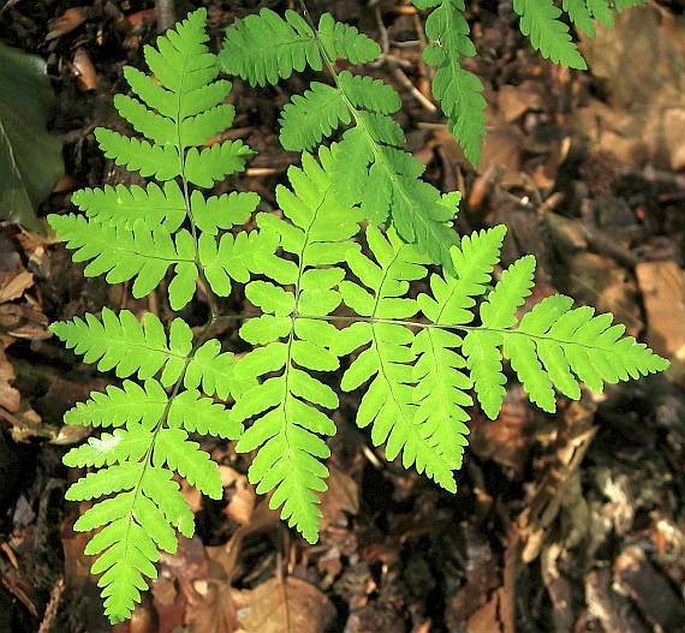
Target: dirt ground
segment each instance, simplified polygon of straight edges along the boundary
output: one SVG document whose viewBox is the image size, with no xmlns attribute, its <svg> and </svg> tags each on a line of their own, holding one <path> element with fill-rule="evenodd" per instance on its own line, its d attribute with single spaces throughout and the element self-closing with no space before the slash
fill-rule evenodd
<svg viewBox="0 0 685 633">
<path fill-rule="evenodd" d="M 485 81 L 488 100 L 488 136 L 481 163 L 475 170 L 467 164 L 430 98 L 430 71 L 421 61 L 424 16 L 397 0 L 310 0 L 312 15 L 328 10 L 384 43 L 384 55 L 367 71 L 400 89 L 405 107 L 400 117 L 412 151 L 427 167 L 427 177 L 444 191 L 459 189 L 465 198 L 457 225 L 462 232 L 504 221 L 510 228 L 503 263 L 531 251 L 539 261 L 536 299 L 558 290 L 613 314 L 674 364 L 668 374 L 608 389 L 602 398 L 587 392 L 580 403 L 562 402 L 553 417 L 530 407 L 518 386 L 511 384 L 502 416 L 493 424 L 474 409 L 470 448 L 456 496 L 441 491 L 425 479 L 388 462 L 353 423 L 358 396 L 346 395 L 336 416 L 339 432 L 332 445 L 330 490 L 323 499 L 325 522 L 320 544 L 309 547 L 287 530 L 245 481 L 246 460 L 221 441 L 203 444 L 220 464 L 225 486 L 223 502 L 202 501 L 190 488 L 185 492 L 196 514 L 198 534 L 160 564 L 160 577 L 131 622 L 112 629 L 103 619 L 96 586 L 82 552 L 85 538 L 71 530 L 79 507 L 63 500 L 65 489 L 80 474 L 61 465 L 63 453 L 84 437 L 84 430 L 62 426 L 63 411 L 114 380 L 80 363 L 47 332 L 48 323 L 107 306 L 155 310 L 165 319 L 170 311 L 161 301 L 132 302 L 124 287 L 107 287 L 102 280 L 85 280 L 62 246 L 13 226 L 0 227 L 0 633 L 196 632 L 493 633 L 535 632 L 676 633 L 685 631 L 685 276 L 685 2 L 660 2 L 625 14 L 613 28 L 581 44 L 592 71 L 573 74 L 542 61 L 521 38 L 508 1 L 483 0 L 470 3 L 469 16 L 479 56 L 468 63 Z M 123 89 L 122 66 L 142 64 L 142 47 L 157 35 L 153 1 L 10 0 L 0 14 L 0 40 L 45 58 L 57 101 L 51 129 L 63 143 L 66 172 L 39 213 L 67 211 L 74 189 L 132 180 L 100 155 L 92 132 L 97 125 L 117 125 L 110 98 Z M 258 152 L 247 173 L 220 186 L 258 191 L 266 209 L 275 208 L 274 189 L 297 156 L 280 150 L 277 137 L 279 108 L 312 77 L 296 77 L 275 88 L 252 90 L 237 80 L 232 98 L 239 112 L 232 133 Z M 212 45 L 218 49 L 224 26 L 258 8 L 286 9 L 286 2 L 209 1 Z M 203 321 L 206 307 L 200 304 L 183 316 L 192 324 Z M 201 3 L 176 2 L 177 18 Z"/>
</svg>

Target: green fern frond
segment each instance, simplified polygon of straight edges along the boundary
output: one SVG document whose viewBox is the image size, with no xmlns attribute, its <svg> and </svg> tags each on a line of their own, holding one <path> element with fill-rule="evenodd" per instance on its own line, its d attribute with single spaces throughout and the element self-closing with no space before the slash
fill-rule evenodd
<svg viewBox="0 0 685 633">
<path fill-rule="evenodd" d="M 294 71 L 301 72 L 308 66 L 314 70 L 321 71 L 326 60 L 323 55 L 323 51 L 330 61 L 344 59 L 354 64 L 371 61 L 380 55 L 380 48 L 376 42 L 358 32 L 356 28 L 337 22 L 327 12 L 321 16 L 316 34 L 306 20 L 292 10 L 286 10 L 284 18 L 269 9 L 262 9 L 258 15 L 250 15 L 234 24 L 227 32 L 220 58 L 221 63 L 226 72 L 244 78 L 253 86 L 257 85 L 276 84 L 279 79 L 287 79 Z M 317 41 L 317 36 L 324 47 L 322 52 Z"/>
<path fill-rule="evenodd" d="M 153 176 L 159 181 L 167 181 L 179 176 L 181 172 L 181 160 L 177 149 L 170 145 L 161 146 L 152 144 L 146 141 L 126 136 L 120 133 L 104 128 L 96 128 L 95 135 L 99 145 L 106 157 L 114 160 L 116 165 L 122 166 L 131 171 L 137 172 L 143 177 Z"/>
<path fill-rule="evenodd" d="M 171 480 L 172 471 L 151 467 L 144 458 L 138 461 L 130 461 L 98 471 L 76 482 L 67 493 L 67 498 L 75 500 L 96 498 L 108 493 L 113 488 L 122 488 L 126 491 L 96 503 L 80 517 L 74 525 L 75 531 L 88 531 L 103 527 L 86 545 L 84 553 L 97 557 L 91 568 L 92 574 L 102 574 L 98 582 L 104 599 L 105 613 L 113 624 L 128 618 L 136 602 L 140 602 L 140 593 L 148 587 L 146 578 L 153 579 L 158 577 L 154 564 L 159 558 L 160 550 L 174 553 L 178 547 L 173 527 L 190 538 L 194 530 L 192 513 L 183 499 L 178 484 Z M 152 438 L 148 433 L 147 455 Z"/>
<path fill-rule="evenodd" d="M 214 197 L 206 199 L 198 190 L 189 195 L 188 184 L 209 188 L 214 182 L 243 169 L 246 161 L 254 153 L 240 141 L 225 141 L 201 148 L 233 122 L 234 106 L 223 103 L 231 87 L 230 81 L 216 80 L 219 69 L 217 58 L 207 50 L 204 23 L 206 12 L 200 9 L 157 40 L 157 48 L 146 46 L 145 57 L 157 81 L 130 67 L 124 72 L 136 97 L 117 94 L 114 105 L 135 130 L 150 141 L 131 137 L 99 127 L 95 133 L 104 154 L 128 169 L 164 182 L 163 190 L 151 183 L 145 190 L 137 186 L 85 190 L 74 195 L 74 202 L 89 216 L 48 216 L 50 224 L 75 252 L 74 261 L 91 261 L 85 269 L 86 276 L 105 274 L 109 284 L 134 279 L 132 291 L 135 298 L 143 297 L 156 288 L 172 267 L 174 274 L 168 288 L 171 308 L 179 311 L 193 298 L 202 269 L 194 233 L 180 227 L 188 220 L 192 229 L 207 230 L 208 237 L 233 226 L 236 221 L 245 221 L 259 202 L 254 194 Z M 174 178 L 181 178 L 182 188 L 175 182 Z"/>
<path fill-rule="evenodd" d="M 364 119 L 364 125 L 355 127 L 344 134 L 343 141 L 334 146 L 334 152 L 338 165 L 336 172 L 336 189 L 339 195 L 350 203 L 359 203 L 364 215 L 376 222 L 386 222 L 389 214 L 401 238 L 429 256 L 432 261 L 449 269 L 452 265 L 448 249 L 457 242 L 457 237 L 450 225 L 456 214 L 460 194 L 454 193 L 441 195 L 435 187 L 419 179 L 424 167 L 409 154 L 391 145 L 385 145 L 377 139 L 389 139 L 378 119 Z"/>
<path fill-rule="evenodd" d="M 235 359 L 233 354 L 229 352 L 221 352 L 221 343 L 216 339 L 210 339 L 196 350 L 186 368 L 184 375 L 184 386 L 191 390 L 201 386 L 203 392 L 209 395 L 215 395 L 224 400 L 228 398 L 234 388 L 234 367 Z"/>
<path fill-rule="evenodd" d="M 212 290 L 219 296 L 229 296 L 231 289 L 231 279 L 241 283 L 249 281 L 251 273 L 259 273 L 278 276 L 279 260 L 273 255 L 279 244 L 278 234 L 264 229 L 263 231 L 241 232 L 235 237 L 230 233 L 224 233 L 219 241 L 209 234 L 205 233 L 200 237 L 198 247 L 199 260 L 205 276 Z"/>
<path fill-rule="evenodd" d="M 472 380 L 466 370 L 467 362 L 459 350 L 463 342 L 461 337 L 449 330 L 432 327 L 419 331 L 413 343 L 413 351 L 419 356 L 414 368 L 414 379 L 417 384 L 413 396 L 417 404 L 416 423 L 421 425 L 433 448 L 448 459 L 455 469 L 460 467 L 468 429 L 465 423 L 470 417 L 463 407 L 472 405 L 472 400 L 466 391 L 472 387 Z M 416 298 L 421 310 L 431 323 L 453 327 L 472 323 L 475 299 L 485 294 L 494 266 L 499 260 L 499 254 L 505 231 L 503 225 L 463 238 L 459 247 L 453 247 L 451 252 L 455 275 L 432 275 L 430 282 L 432 297 L 422 293 Z"/>
<path fill-rule="evenodd" d="M 222 499 L 222 486 L 217 465 L 205 451 L 201 450 L 196 442 L 188 440 L 188 434 L 181 428 L 161 428 L 157 433 L 152 454 L 152 462 L 154 467 L 162 467 L 166 465 L 172 470 L 176 471 L 192 485 L 212 499 Z"/>
<path fill-rule="evenodd" d="M 169 409 L 167 422 L 170 428 L 181 427 L 188 433 L 198 433 L 204 435 L 211 435 L 227 439 L 238 439 L 242 431 L 242 426 L 230 416 L 230 411 L 220 404 L 216 403 L 210 398 L 204 397 L 195 389 L 189 389 L 178 394 L 173 400 Z"/>
<path fill-rule="evenodd" d="M 470 28 L 463 15 L 466 3 L 462 0 L 413 0 L 413 4 L 423 10 L 433 8 L 425 23 L 425 30 L 429 43 L 423 54 L 425 62 L 437 68 L 432 84 L 433 95 L 439 102 L 450 123 L 450 130 L 462 147 L 467 158 L 473 165 L 478 165 L 485 129 L 485 112 L 486 104 L 483 94 L 483 84 L 477 76 L 463 67 L 461 59 L 475 57 L 476 50 L 469 36 Z"/>
<path fill-rule="evenodd" d="M 170 234 L 177 231 L 186 218 L 185 203 L 182 192 L 175 181 L 166 181 L 162 189 L 156 183 L 149 183 L 145 188 L 135 185 L 129 187 L 122 185 L 111 186 L 107 184 L 103 189 L 88 188 L 77 191 L 72 196 L 72 202 L 90 218 L 106 224 L 132 230 L 137 221 L 141 221 L 149 229 L 160 227 Z"/>
<path fill-rule="evenodd" d="M 531 399 L 545 410 L 555 411 L 555 404 L 551 394 L 552 386 L 568 397 L 576 399 L 580 396 L 579 381 L 600 393 L 606 383 L 612 384 L 665 370 L 669 364 L 642 344 L 637 343 L 633 337 L 623 337 L 626 328 L 622 325 L 614 324 L 611 314 L 596 315 L 591 307 L 571 308 L 571 300 L 562 296 L 553 296 L 544 300 L 523 317 L 519 327 L 503 335 L 505 357 L 511 360 L 514 369 Z"/>
<path fill-rule="evenodd" d="M 246 160 L 255 153 L 240 141 L 225 141 L 199 151 L 194 147 L 188 151 L 185 158 L 184 173 L 186 179 L 191 183 L 201 187 L 212 187 L 214 182 L 222 180 L 226 177 L 244 169 Z"/>
<path fill-rule="evenodd" d="M 450 224 L 456 213 L 457 198 L 452 195 L 442 197 L 436 188 L 419 179 L 425 168 L 402 148 L 405 138 L 400 126 L 388 116 L 398 109 L 400 101 L 394 90 L 378 80 L 356 77 L 347 71 L 337 73 L 331 65 L 334 60 L 342 57 L 353 63 L 368 61 L 379 54 L 378 46 L 352 28 L 335 22 L 329 14 L 323 14 L 316 30 L 294 11 L 288 11 L 284 19 L 266 8 L 258 15 L 248 16 L 228 29 L 221 57 L 225 69 L 254 84 L 274 83 L 308 66 L 321 71 L 326 60 L 335 81 L 335 87 L 316 82 L 303 95 L 294 97 L 282 114 L 281 141 L 286 149 L 309 150 L 333 133 L 341 125 L 353 125 L 334 148 L 337 165 L 334 179 L 337 192 L 347 206 L 360 205 L 364 216 L 380 224 L 391 219 L 402 239 L 415 244 L 435 262 L 448 268 L 452 265 L 448 250 L 457 240 Z"/>
<path fill-rule="evenodd" d="M 596 31 L 591 13 L 589 9 L 587 0 L 563 0 L 562 7 L 578 30 L 592 37 L 596 35 Z"/>
<path fill-rule="evenodd" d="M 173 310 L 180 310 L 192 299 L 198 274 L 196 263 L 195 243 L 190 233 L 184 229 L 176 233 L 174 237 L 161 226 L 151 230 L 144 222 L 137 220 L 132 230 L 88 219 L 80 215 L 51 216 L 51 225 L 67 243 L 67 248 L 76 250 L 72 257 L 75 262 L 92 261 L 84 268 L 84 276 L 91 277 L 106 273 L 106 280 L 112 284 L 134 279 L 132 293 L 135 298 L 144 297 L 154 290 L 165 276 L 170 267 L 174 267 L 175 275 L 169 287 L 169 298 Z"/>
<path fill-rule="evenodd" d="M 83 356 L 86 363 L 98 362 L 97 369 L 102 372 L 114 369 L 118 378 L 126 378 L 136 373 L 141 381 L 152 377 L 163 369 L 160 381 L 164 386 L 170 386 L 181 376 L 187 359 L 191 352 L 193 336 L 190 328 L 181 318 L 174 319 L 170 325 L 168 338 L 162 323 L 154 314 L 146 313 L 140 322 L 129 310 L 123 310 L 116 314 L 108 308 L 104 308 L 100 320 L 91 314 L 86 314 L 84 319 L 75 316 L 71 321 L 53 323 L 49 329 L 69 348 L 73 348 L 75 353 Z"/>
<path fill-rule="evenodd" d="M 513 5 L 514 12 L 520 16 L 520 28 L 523 34 L 529 38 L 533 47 L 541 53 L 543 57 L 559 64 L 577 69 L 587 69 L 587 65 L 572 40 L 567 25 L 559 19 L 562 11 L 550 0 L 514 0 Z"/>
<path fill-rule="evenodd" d="M 82 402 L 66 412 L 64 418 L 65 423 L 71 425 L 102 427 L 118 427 L 142 424 L 143 428 L 149 431 L 156 425 L 162 416 L 168 403 L 168 397 L 160 383 L 152 379 L 147 379 L 144 384 L 144 388 L 134 381 L 125 380 L 121 388 L 113 385 L 107 387 L 105 393 L 93 391 L 86 402 Z"/>
<path fill-rule="evenodd" d="M 386 444 L 386 456 L 392 461 L 401 453 L 404 467 L 415 466 L 419 473 L 424 472 L 447 490 L 457 490 L 452 471 L 458 462 L 448 451 L 436 450 L 435 443 L 422 424 L 414 399 L 414 364 L 417 347 L 412 348 L 414 333 L 404 325 L 382 322 L 412 317 L 419 309 L 417 302 L 407 297 L 409 282 L 424 278 L 426 274 L 425 261 L 410 245 L 403 244 L 392 231 L 386 239 L 376 227 L 370 226 L 366 232 L 367 242 L 376 262 L 356 250 L 348 251 L 347 262 L 351 270 L 363 285 L 343 280 L 340 287 L 345 304 L 361 316 L 375 319 L 376 322 L 357 323 L 341 332 L 338 353 L 348 353 L 363 346 L 367 346 L 348 368 L 342 378 L 341 387 L 344 391 L 352 391 L 371 379 L 371 383 L 362 398 L 355 422 L 362 428 L 371 425 L 371 437 L 374 445 Z"/>
<path fill-rule="evenodd" d="M 192 218 L 195 225 L 203 234 L 214 235 L 218 233 L 219 229 L 226 230 L 246 223 L 256 209 L 260 201 L 259 196 L 252 192 L 234 192 L 206 198 L 198 191 L 194 191 L 190 197 Z"/>
<path fill-rule="evenodd" d="M 321 462 L 330 453 L 321 436 L 335 434 L 335 424 L 319 408 L 334 409 L 339 405 L 336 393 L 309 372 L 336 370 L 339 361 L 331 349 L 337 329 L 319 318 L 329 315 L 341 302 L 336 286 L 345 274 L 336 264 L 344 260 L 346 250 L 352 246 L 350 239 L 358 232 L 359 211 L 345 206 L 334 196 L 330 151 L 322 147 L 318 161 L 309 154 L 303 155 L 302 168 L 290 167 L 288 174 L 292 189 L 281 186 L 277 189 L 277 200 L 283 212 L 283 220 L 271 215 L 258 215 L 259 226 L 279 233 L 283 251 L 292 255 L 296 261 L 281 260 L 278 283 L 287 284 L 286 288 L 265 281 L 253 281 L 245 287 L 248 299 L 266 314 L 247 323 L 240 329 L 240 336 L 256 347 L 236 364 L 234 371 L 243 381 L 260 383 L 237 396 L 232 413 L 236 420 L 254 419 L 235 447 L 239 452 L 258 451 L 247 474 L 260 493 L 273 491 L 269 507 L 281 509 L 281 517 L 299 530 L 309 542 L 317 540 L 319 522 L 318 493 L 326 489 L 324 480 L 328 472 Z"/>
<path fill-rule="evenodd" d="M 610 2 L 609 0 L 563 0 L 562 7 L 578 30 L 592 37 L 596 36 L 595 20 L 605 26 L 612 26 L 614 22 L 614 13 L 619 12 L 631 7 L 647 4 L 650 0 L 614 0 Z"/>
<path fill-rule="evenodd" d="M 326 489 L 328 447 L 325 438 L 337 431 L 330 412 L 339 406 L 338 396 L 321 374 L 338 370 L 341 356 L 354 354 L 342 378 L 342 391 L 363 390 L 356 424 L 370 429 L 371 442 L 452 492 L 467 440 L 471 389 L 488 417 L 497 417 L 506 394 L 503 362 L 508 360 L 531 401 L 553 412 L 557 392 L 578 399 L 581 381 L 592 388 L 665 369 L 668 363 L 624 333 L 626 329 L 562 296 L 552 296 L 518 317 L 533 282 L 535 259 L 529 255 L 517 261 L 491 284 L 505 232 L 500 226 L 458 239 L 450 226 L 459 198 L 420 180 L 424 166 L 403 149 L 404 133 L 391 116 L 401 105 L 395 90 L 380 81 L 333 69 L 335 58 L 355 63 L 376 57 L 379 46 L 325 14 L 316 28 L 291 10 L 283 20 L 268 10 L 237 23 L 228 33 L 223 62 L 254 84 L 278 80 L 306 67 L 331 70 L 334 86 L 317 83 L 286 107 L 281 120 L 283 145 L 292 149 L 313 148 L 345 126 L 339 141 L 302 155 L 301 166 L 288 169 L 289 185 L 276 188 L 277 213 L 257 213 L 254 227 L 233 230 L 248 222 L 260 203 L 255 193 L 234 193 L 208 197 L 198 190 L 243 167 L 251 151 L 239 141 L 214 142 L 234 117 L 234 107 L 225 102 L 232 85 L 217 78 L 218 62 L 206 47 L 205 10 L 198 10 L 144 51 L 154 78 L 130 67 L 124 71 L 133 94 L 117 97 L 114 104 L 143 140 L 101 129 L 95 133 L 108 157 L 163 184 L 83 190 L 72 198 L 84 215 L 50 216 L 50 222 L 91 276 L 102 274 L 110 284 L 131 279 L 135 298 L 167 284 L 172 311 L 187 305 L 198 287 L 207 299 L 209 319 L 194 332 L 178 317 L 166 327 L 156 315 L 103 309 L 100 319 L 90 314 L 51 326 L 53 333 L 86 361 L 123 379 L 65 413 L 66 423 L 97 428 L 100 434 L 65 455 L 67 466 L 93 469 L 69 488 L 67 499 L 93 502 L 73 526 L 76 531 L 98 530 L 86 546 L 112 623 L 126 619 L 155 574 L 160 553 L 177 550 L 177 533 L 192 537 L 195 520 L 175 478 L 180 476 L 212 499 L 223 497 L 218 467 L 190 435 L 201 434 L 237 441 L 236 451 L 256 453 L 247 475 L 259 493 L 270 493 L 269 505 L 310 542 L 317 540 L 320 519 L 319 494 Z M 464 130 L 481 91 L 459 68 L 460 57 L 473 54 L 461 0 L 417 0 L 417 6 L 433 9 L 426 28 L 432 42 L 426 57 L 439 65 L 434 90 L 472 156 L 479 141 L 479 128 Z M 554 5 L 514 0 L 523 28 L 554 59 L 575 51 Z M 211 336 L 222 319 L 241 322 L 238 333 L 250 350 L 238 355 Z M 235 286 L 243 286 L 248 314 L 220 314 Z M 607 20 L 605 9 L 619 10 L 619 4 L 586 0 L 588 20 Z M 357 238 L 364 217 L 377 223 L 366 227 L 364 248 Z M 442 265 L 420 289 L 431 262 Z M 349 326 L 340 330 L 332 323 L 340 319 Z"/>
</svg>

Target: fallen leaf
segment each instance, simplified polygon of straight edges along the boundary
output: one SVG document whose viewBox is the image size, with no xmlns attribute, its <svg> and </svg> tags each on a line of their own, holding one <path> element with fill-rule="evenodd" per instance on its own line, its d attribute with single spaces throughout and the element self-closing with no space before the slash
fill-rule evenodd
<svg viewBox="0 0 685 633">
<path fill-rule="evenodd" d="M 63 170 L 60 142 L 46 131 L 46 123 L 52 104 L 52 94 L 45 70 L 45 64 L 41 58 L 7 46 L 0 41 L 0 85 L 4 88 L 0 92 L 0 201 L 0 218 L 19 223 L 35 231 L 42 228 L 35 215 L 35 208 L 50 192 L 53 185 Z"/>
<path fill-rule="evenodd" d="M 542 82 L 538 81 L 527 80 L 516 86 L 510 85 L 503 85 L 497 92 L 497 103 L 505 121 L 510 122 L 514 121 L 527 112 L 531 110 L 539 110 L 543 108 L 542 89 Z"/>
<path fill-rule="evenodd" d="M 599 27 L 595 38 L 583 37 L 582 48 L 593 75 L 602 82 L 602 90 L 608 97 L 608 105 L 594 98 L 578 111 L 580 128 L 591 141 L 615 154 L 621 162 L 638 168 L 649 162 L 659 168 L 681 169 L 685 163 L 685 87 L 683 80 L 682 61 L 685 56 L 685 18 L 661 10 L 655 6 L 643 6 L 624 12 L 618 16 L 614 28 Z"/>
<path fill-rule="evenodd" d="M 647 317 L 647 339 L 651 347 L 672 361 L 672 365 L 667 372 L 667 376 L 685 387 L 685 316 L 685 273 L 674 261 L 663 262 L 642 262 L 637 265 L 636 272 L 639 287 L 641 291 Z"/>
<path fill-rule="evenodd" d="M 321 509 L 323 516 L 323 529 L 328 526 L 347 525 L 347 514 L 357 515 L 359 508 L 359 491 L 357 483 L 354 479 L 331 464 L 329 468 L 330 473 L 327 481 L 328 489 L 321 495 Z"/>
<path fill-rule="evenodd" d="M 62 14 L 48 23 L 49 31 L 45 39 L 46 42 L 62 36 L 74 30 L 86 21 L 89 15 L 89 9 L 86 7 L 79 6 L 69 8 Z"/>
<path fill-rule="evenodd" d="M 527 430 L 531 421 L 530 408 L 525 394 L 521 388 L 514 388 L 508 391 L 500 414 L 495 421 L 477 419 L 473 420 L 470 441 L 473 452 L 482 459 L 490 459 L 505 467 L 513 469 L 517 476 L 522 476 L 530 443 Z"/>
<path fill-rule="evenodd" d="M 0 303 L 12 301 L 21 297 L 27 289 L 33 286 L 34 281 L 31 273 L 23 269 L 10 272 L 0 272 Z"/>
<path fill-rule="evenodd" d="M 275 577 L 251 590 L 233 592 L 240 607 L 237 613 L 237 619 L 243 633 L 325 633 L 336 616 L 336 610 L 328 598 L 314 586 L 300 579 L 293 577 L 288 577 L 282 580 Z"/>
<path fill-rule="evenodd" d="M 247 477 L 229 466 L 221 465 L 219 468 L 223 486 L 229 489 L 230 499 L 228 504 L 223 510 L 223 514 L 240 525 L 245 525 L 249 523 L 254 510 L 257 497 L 253 486 L 249 484 Z"/>
<path fill-rule="evenodd" d="M 86 91 L 96 90 L 97 84 L 97 72 L 86 50 L 82 47 L 78 47 L 75 52 L 72 63 L 72 71 L 76 76 L 78 85 L 81 90 Z"/>
</svg>

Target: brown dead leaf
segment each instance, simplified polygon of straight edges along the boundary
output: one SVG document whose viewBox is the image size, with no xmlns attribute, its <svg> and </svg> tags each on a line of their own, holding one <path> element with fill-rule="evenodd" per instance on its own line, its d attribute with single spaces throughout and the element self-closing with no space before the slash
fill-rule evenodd
<svg viewBox="0 0 685 633">
<path fill-rule="evenodd" d="M 237 617 L 241 633 L 324 633 L 335 618 L 336 610 L 327 597 L 312 585 L 298 578 L 288 577 L 283 580 L 274 578 L 258 586 L 252 590 L 234 592 L 234 596 L 240 606 Z"/>
<path fill-rule="evenodd" d="M 685 273 L 674 261 L 663 262 L 643 262 L 637 265 L 636 274 L 643 299 L 647 316 L 647 338 L 650 345 L 659 353 L 672 360 L 672 365 L 666 374 L 673 380 L 685 387 Z"/>
<path fill-rule="evenodd" d="M 321 495 L 321 508 L 323 515 L 323 528 L 330 526 L 343 526 L 347 525 L 346 513 L 356 515 L 359 510 L 359 491 L 357 483 L 354 479 L 337 468 L 329 465 L 330 474 L 327 480 L 328 490 Z"/>
<path fill-rule="evenodd" d="M 249 523 L 255 507 L 257 497 L 253 486 L 249 484 L 247 477 L 229 466 L 221 465 L 219 468 L 223 486 L 229 489 L 230 496 L 230 500 L 228 504 L 223 510 L 223 514 L 240 525 L 245 525 Z"/>
<path fill-rule="evenodd" d="M 0 406 L 11 413 L 15 413 L 19 411 L 21 400 L 21 394 L 11 384 L 15 377 L 15 372 L 14 368 L 7 358 L 4 350 L 7 346 L 8 339 L 4 337 L 5 345 L 1 344 L 4 338 L 0 337 Z"/>
<path fill-rule="evenodd" d="M 32 287 L 34 282 L 32 273 L 22 269 L 9 272 L 0 271 L 0 303 L 4 303 L 10 301 L 20 298 L 28 288 Z"/>
<path fill-rule="evenodd" d="M 234 596 L 237 592 L 227 582 L 214 580 L 199 580 L 194 583 L 194 589 L 203 600 L 188 606 L 186 621 L 189 633 L 234 633 L 239 631 L 239 625 L 237 617 L 238 607 Z"/>
<path fill-rule="evenodd" d="M 80 6 L 69 8 L 61 15 L 48 23 L 49 31 L 45 38 L 46 42 L 60 37 L 74 30 L 84 23 L 89 16 L 89 10 L 87 7 Z"/>
<path fill-rule="evenodd" d="M 86 91 L 96 90 L 97 85 L 97 72 L 86 50 L 82 47 L 78 47 L 75 51 L 72 63 L 72 71 L 76 77 L 78 86 L 81 90 Z"/>
<path fill-rule="evenodd" d="M 508 391 L 501 413 L 495 421 L 477 419 L 473 420 L 470 442 L 473 451 L 482 459 L 490 459 L 505 467 L 513 469 L 518 476 L 522 475 L 529 447 L 529 442 L 527 430 L 531 420 L 530 408 L 522 388 L 514 388 Z"/>
<path fill-rule="evenodd" d="M 598 27 L 596 38 L 583 38 L 583 51 L 594 76 L 601 80 L 609 101 L 608 105 L 595 99 L 578 112 L 580 128 L 594 143 L 613 152 L 621 162 L 639 168 L 648 161 L 658 167 L 676 169 L 682 168 L 685 158 L 685 82 L 682 61 L 685 57 L 685 18 L 662 11 L 657 6 L 644 6 L 617 16 L 615 28 Z"/>
<path fill-rule="evenodd" d="M 625 268 L 617 264 L 614 258 L 589 252 L 578 252 L 570 258 L 566 271 L 568 277 L 566 291 L 580 302 L 594 305 L 598 312 L 612 312 L 618 321 L 626 325 L 629 334 L 636 336 L 643 327 L 637 300 L 637 287 L 634 280 Z"/>
<path fill-rule="evenodd" d="M 48 322 L 47 316 L 28 305 L 20 305 L 12 303 L 0 304 L 0 333 L 5 333 L 12 337 L 33 340 L 43 340 L 51 337 L 53 335 L 47 330 Z"/>
<path fill-rule="evenodd" d="M 516 86 L 510 85 L 503 85 L 497 92 L 497 104 L 506 122 L 513 122 L 527 112 L 531 110 L 540 110 L 543 106 L 543 101 L 541 92 L 543 84 L 539 81 L 527 80 Z"/>
</svg>

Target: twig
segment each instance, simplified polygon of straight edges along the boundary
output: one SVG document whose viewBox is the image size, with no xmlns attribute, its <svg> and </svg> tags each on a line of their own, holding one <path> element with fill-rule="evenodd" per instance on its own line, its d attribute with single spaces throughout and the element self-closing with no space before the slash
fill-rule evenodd
<svg viewBox="0 0 685 633">
<path fill-rule="evenodd" d="M 436 112 L 437 108 L 434 103 L 423 94 L 412 82 L 403 70 L 393 62 L 389 62 L 393 74 L 401 84 L 409 90 L 414 97 L 424 108 L 430 112 Z"/>
<path fill-rule="evenodd" d="M 157 30 L 160 34 L 165 31 L 173 25 L 176 21 L 175 14 L 174 0 L 156 0 L 155 5 L 155 10 L 157 26 Z"/>
<path fill-rule="evenodd" d="M 58 612 L 59 605 L 64 591 L 65 585 L 64 577 L 60 576 L 53 587 L 50 594 L 50 598 L 38 631 L 38 633 L 49 633 L 55 618 Z"/>
</svg>

